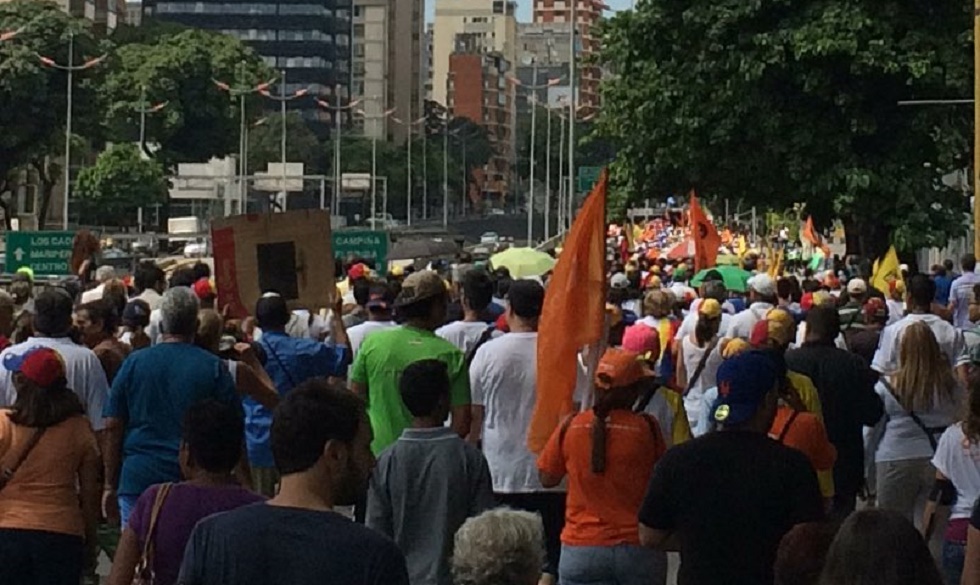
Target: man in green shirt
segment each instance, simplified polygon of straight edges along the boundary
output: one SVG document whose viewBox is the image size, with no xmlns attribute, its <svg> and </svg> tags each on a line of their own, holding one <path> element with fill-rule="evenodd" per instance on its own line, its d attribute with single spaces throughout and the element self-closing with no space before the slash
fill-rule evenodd
<svg viewBox="0 0 980 585">
<path fill-rule="evenodd" d="M 374 332 L 363 341 L 350 372 L 351 389 L 366 401 L 374 436 L 371 448 L 376 455 L 398 439 L 404 429 L 412 425 L 412 416 L 402 401 L 399 390 L 399 383 L 402 372 L 412 363 L 427 359 L 440 360 L 447 365 L 451 385 L 452 427 L 462 438 L 469 432 L 471 399 L 468 374 L 464 354 L 449 342 L 435 335 L 434 331 L 445 323 L 448 298 L 445 282 L 434 272 L 421 270 L 407 277 L 395 302 L 395 307 L 404 324 L 392 329 Z"/>
</svg>

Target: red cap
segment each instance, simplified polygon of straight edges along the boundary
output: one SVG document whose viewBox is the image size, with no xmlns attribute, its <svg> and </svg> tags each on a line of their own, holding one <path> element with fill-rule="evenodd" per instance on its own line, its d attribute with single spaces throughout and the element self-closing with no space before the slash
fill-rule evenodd
<svg viewBox="0 0 980 585">
<path fill-rule="evenodd" d="M 352 266 L 348 271 L 348 277 L 350 281 L 361 279 L 366 277 L 368 268 L 364 263 L 359 263 Z"/>
<path fill-rule="evenodd" d="M 193 284 L 192 289 L 195 294 L 199 299 L 204 300 L 212 298 L 216 296 L 216 292 L 209 278 L 200 278 Z"/>
<path fill-rule="evenodd" d="M 4 368 L 12 372 L 19 372 L 26 378 L 40 387 L 45 388 L 50 386 L 60 379 L 66 376 L 65 364 L 59 353 L 52 349 L 44 347 L 35 347 L 21 355 L 9 354 L 4 357 L 3 364 Z"/>
</svg>

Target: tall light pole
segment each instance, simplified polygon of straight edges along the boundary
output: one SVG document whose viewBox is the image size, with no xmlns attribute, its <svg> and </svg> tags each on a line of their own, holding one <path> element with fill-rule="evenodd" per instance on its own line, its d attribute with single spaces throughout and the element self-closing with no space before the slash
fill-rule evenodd
<svg viewBox="0 0 980 585">
<path fill-rule="evenodd" d="M 239 73 L 238 77 L 243 80 L 240 84 L 236 81 L 234 86 L 228 83 L 212 79 L 213 83 L 221 90 L 227 92 L 232 99 L 239 98 L 240 120 L 239 169 L 239 213 L 245 213 L 247 209 L 247 190 L 246 186 L 247 170 L 247 140 L 246 113 L 246 95 L 266 90 L 271 85 L 272 81 L 261 83 L 253 86 L 244 84 L 246 63 L 243 59 L 238 66 Z"/>
<path fill-rule="evenodd" d="M 154 104 L 148 103 L 146 97 L 146 89 L 145 85 L 141 85 L 140 90 L 140 101 L 138 106 L 138 110 L 140 114 L 139 135 L 139 139 L 140 149 L 148 155 L 150 154 L 146 146 L 146 120 L 147 114 L 157 112 L 161 110 L 166 106 L 168 102 L 162 102 Z"/>
<path fill-rule="evenodd" d="M 577 18 L 577 4 L 580 0 L 571 0 L 570 15 L 570 45 L 569 68 L 570 90 L 568 144 L 568 168 L 569 172 L 568 189 L 566 193 L 569 209 L 568 220 L 570 226 L 572 222 L 575 193 L 575 119 L 577 111 L 577 60 L 576 39 L 578 27 Z"/>
<path fill-rule="evenodd" d="M 448 202 L 449 198 L 448 193 L 448 138 L 449 134 L 448 129 L 449 116 L 448 111 L 444 114 L 443 125 L 443 145 L 444 149 L 443 156 L 443 229 L 448 229 Z"/>
<path fill-rule="evenodd" d="M 514 77 L 509 77 L 508 80 L 517 85 L 522 85 L 530 92 L 529 102 L 532 108 L 531 115 L 530 175 L 530 185 L 527 206 L 527 240 L 529 248 L 533 242 L 533 212 L 535 189 L 536 143 L 536 117 L 538 92 L 560 83 L 561 79 L 551 79 L 545 84 L 537 85 L 538 71 L 536 58 L 532 64 L 532 83 L 528 85 L 523 84 L 520 80 Z"/>
<path fill-rule="evenodd" d="M 377 212 L 377 144 L 379 131 L 378 122 L 389 116 L 395 112 L 395 107 L 380 114 L 369 115 L 363 110 L 356 110 L 356 114 L 366 120 L 371 120 L 373 125 L 372 140 L 372 157 L 371 206 L 371 226 L 376 230 Z M 373 100 L 380 99 L 376 95 Z M 387 222 L 387 217 L 384 221 Z"/>
<path fill-rule="evenodd" d="M 287 103 L 307 95 L 309 88 L 302 88 L 291 94 L 286 93 L 287 86 L 286 79 L 287 72 L 284 68 L 280 74 L 280 91 L 278 96 L 272 95 L 267 88 L 260 89 L 260 94 L 269 99 L 279 102 L 280 106 L 281 126 L 281 179 L 283 203 L 283 211 L 287 205 L 288 192 L 287 187 L 287 174 L 286 170 L 287 160 Z"/>
<path fill-rule="evenodd" d="M 548 240 L 550 236 L 550 207 L 551 185 L 551 138 L 552 134 L 551 127 L 551 107 L 550 102 L 546 102 L 547 117 L 546 146 L 546 168 L 544 218 L 544 241 Z"/>
<path fill-rule="evenodd" d="M 71 144 L 73 101 L 73 72 L 86 70 L 95 66 L 105 59 L 105 54 L 93 59 L 88 60 L 79 65 L 74 65 L 74 31 L 68 31 L 68 64 L 59 64 L 53 59 L 38 54 L 39 61 L 46 66 L 67 72 L 67 106 L 65 141 L 64 186 L 63 217 L 63 229 L 68 230 L 68 219 L 70 191 L 70 166 Z"/>
<path fill-rule="evenodd" d="M 331 212 L 338 216 L 340 212 L 341 180 L 341 141 L 342 129 L 341 122 L 344 111 L 352 109 L 358 105 L 361 100 L 354 100 L 342 106 L 340 101 L 340 97 L 341 84 L 336 84 L 334 94 L 336 101 L 336 105 L 332 105 L 326 101 L 318 99 L 316 101 L 319 106 L 331 112 L 335 122 L 334 139 L 333 166 L 333 201 L 331 207 Z"/>
<path fill-rule="evenodd" d="M 566 220 L 565 215 L 564 192 L 566 187 L 563 174 L 564 162 L 565 126 L 565 117 L 560 107 L 558 113 L 560 124 L 559 150 L 558 171 L 559 195 L 558 208 L 559 222 L 558 230 L 562 232 Z"/>
<path fill-rule="evenodd" d="M 406 166 L 407 174 L 406 201 L 407 199 L 407 225 L 412 226 L 412 200 L 413 196 L 412 153 L 412 143 L 415 126 L 425 121 L 425 116 L 419 119 L 411 122 L 405 122 L 396 117 L 392 116 L 392 121 L 396 123 L 407 127 L 407 162 Z"/>
</svg>

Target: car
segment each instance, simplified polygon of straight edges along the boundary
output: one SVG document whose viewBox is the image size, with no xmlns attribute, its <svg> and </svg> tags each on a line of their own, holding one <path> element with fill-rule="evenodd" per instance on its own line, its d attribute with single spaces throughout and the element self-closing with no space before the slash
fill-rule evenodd
<svg viewBox="0 0 980 585">
<path fill-rule="evenodd" d="M 500 208 L 489 208 L 486 213 L 487 216 L 502 216 L 506 215 L 505 209 Z"/>
<path fill-rule="evenodd" d="M 499 243 L 500 239 L 499 235 L 495 232 L 484 232 L 480 237 L 480 245 L 495 245 Z"/>
<path fill-rule="evenodd" d="M 183 256 L 186 258 L 200 258 L 208 255 L 208 243 L 205 238 L 197 238 L 187 242 L 183 249 Z"/>
</svg>

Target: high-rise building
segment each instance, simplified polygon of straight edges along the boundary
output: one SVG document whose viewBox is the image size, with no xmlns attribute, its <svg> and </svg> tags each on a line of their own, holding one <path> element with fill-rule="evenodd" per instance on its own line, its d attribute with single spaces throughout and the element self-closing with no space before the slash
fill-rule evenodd
<svg viewBox="0 0 980 585">
<path fill-rule="evenodd" d="M 457 50 L 457 35 L 466 35 L 472 39 L 471 43 L 478 41 L 483 51 L 500 53 L 508 62 L 514 63 L 517 56 L 517 22 L 516 17 L 517 3 L 511 0 L 436 0 L 433 28 L 432 73 L 432 100 L 447 106 L 447 89 L 450 55 Z"/>
<path fill-rule="evenodd" d="M 451 114 L 455 118 L 467 118 L 485 129 L 492 153 L 484 169 L 474 172 L 470 186 L 469 198 L 475 205 L 481 201 L 501 204 L 509 191 L 511 168 L 513 136 L 513 92 L 506 78 L 510 73 L 511 64 L 501 53 L 484 51 L 478 43 L 468 44 L 466 36 L 460 36 L 457 51 L 450 55 L 448 88 L 447 97 Z M 465 136 L 462 145 L 465 153 Z"/>
<path fill-rule="evenodd" d="M 425 33 L 423 47 L 424 54 L 422 60 L 424 67 L 423 75 L 424 95 L 424 100 L 432 100 L 433 51 L 433 23 L 427 23 Z"/>
<path fill-rule="evenodd" d="M 389 137 L 401 143 L 407 135 L 407 128 L 386 119 L 372 119 L 394 108 L 394 116 L 405 122 L 413 121 L 421 117 L 423 111 L 424 77 L 422 62 L 424 21 L 422 0 L 354 0 L 352 90 L 353 98 L 362 100 L 361 108 L 370 119 L 357 121 L 366 136 Z"/>
<path fill-rule="evenodd" d="M 535 93 L 538 104 L 548 104 L 554 107 L 560 105 L 570 94 L 570 77 L 568 73 L 570 57 L 570 34 L 571 28 L 569 23 L 521 23 L 518 29 L 518 63 L 515 75 L 520 82 L 521 88 L 517 96 L 517 113 L 520 118 L 530 114 L 530 94 Z M 528 88 L 539 88 L 532 91 Z"/>
<path fill-rule="evenodd" d="M 571 19 L 571 2 L 576 1 L 577 41 L 577 79 L 578 103 L 585 108 L 596 108 L 600 105 L 599 87 L 602 71 L 598 66 L 584 64 L 599 51 L 599 39 L 595 33 L 595 29 L 606 7 L 602 0 L 534 0 L 533 19 L 535 23 L 569 23 Z"/>
<path fill-rule="evenodd" d="M 129 0 L 125 2 L 125 10 L 124 23 L 130 26 L 140 26 L 142 22 L 142 2 Z"/>
<path fill-rule="evenodd" d="M 351 14 L 352 0 L 254 0 L 250 2 L 227 0 L 143 0 L 143 19 L 156 19 L 225 33 L 237 37 L 255 50 L 269 67 L 286 72 L 286 94 L 307 88 L 311 95 L 327 101 L 338 91 L 342 101 L 349 96 L 351 77 Z M 290 103 L 289 108 L 299 112 L 321 136 L 328 134 L 332 126 L 331 112 L 318 107 L 313 99 L 300 99 Z"/>
</svg>

